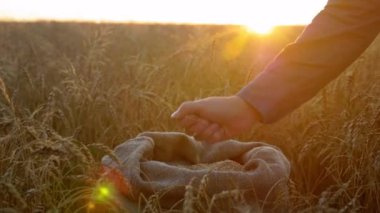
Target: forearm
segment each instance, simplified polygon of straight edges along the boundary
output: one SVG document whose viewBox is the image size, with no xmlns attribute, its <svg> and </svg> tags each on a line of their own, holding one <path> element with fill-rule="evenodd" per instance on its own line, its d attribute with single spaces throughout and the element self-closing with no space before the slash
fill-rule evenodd
<svg viewBox="0 0 380 213">
<path fill-rule="evenodd" d="M 380 28 L 380 0 L 331 0 L 326 7 L 313 21 L 305 30 L 295 43 L 288 45 L 269 65 L 265 70 L 261 73 L 249 84 L 238 93 L 238 96 L 242 98 L 260 113 L 264 123 L 270 123 L 275 121 L 287 114 L 312 97 L 323 87 L 329 82 L 336 77 L 352 63 L 370 44 L 379 32 Z"/>
</svg>

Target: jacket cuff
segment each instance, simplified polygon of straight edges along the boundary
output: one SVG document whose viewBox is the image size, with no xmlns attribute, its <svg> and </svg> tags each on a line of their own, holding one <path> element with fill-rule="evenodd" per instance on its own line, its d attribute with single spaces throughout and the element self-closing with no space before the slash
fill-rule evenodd
<svg viewBox="0 0 380 213">
<path fill-rule="evenodd" d="M 278 119 L 272 115 L 271 116 L 270 109 L 271 103 L 269 103 L 264 99 L 259 98 L 250 87 L 250 85 L 247 85 L 236 94 L 236 95 L 242 99 L 247 103 L 256 111 L 259 116 L 259 122 L 267 124 L 275 122 Z"/>
</svg>

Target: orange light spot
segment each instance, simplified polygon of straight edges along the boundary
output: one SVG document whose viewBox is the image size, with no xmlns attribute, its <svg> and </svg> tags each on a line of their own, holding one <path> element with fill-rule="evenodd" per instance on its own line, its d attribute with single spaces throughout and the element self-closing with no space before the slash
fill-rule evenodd
<svg viewBox="0 0 380 213">
<path fill-rule="evenodd" d="M 95 208 L 95 204 L 93 202 L 89 202 L 87 207 L 89 208 L 87 209 L 94 209 Z"/>
</svg>

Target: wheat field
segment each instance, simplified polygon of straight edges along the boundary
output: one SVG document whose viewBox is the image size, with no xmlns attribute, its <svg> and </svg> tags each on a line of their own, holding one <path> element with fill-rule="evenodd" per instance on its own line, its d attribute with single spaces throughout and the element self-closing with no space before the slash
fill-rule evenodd
<svg viewBox="0 0 380 213">
<path fill-rule="evenodd" d="M 170 114 L 184 101 L 211 96 L 232 95 L 258 74 L 278 51 L 297 37 L 303 27 L 284 27 L 276 29 L 271 36 L 260 36 L 248 33 L 238 26 L 131 25 L 116 24 L 64 23 L 0 23 L 0 212 L 90 212 L 88 204 L 96 191 L 101 178 L 100 159 L 105 154 L 112 154 L 112 147 L 144 131 L 183 131 L 170 118 Z M 380 42 L 378 38 L 363 55 L 340 76 L 321 91 L 311 100 L 277 123 L 269 125 L 256 124 L 250 132 L 238 138 L 243 141 L 262 141 L 279 146 L 292 163 L 292 171 L 289 183 L 289 212 L 376 212 L 380 207 Z M 93 211 L 120 212 L 127 211 L 111 201 L 100 205 Z M 184 212 L 202 212 L 191 205 L 194 198 L 186 194 Z M 145 212 L 162 212 L 150 198 Z"/>
</svg>

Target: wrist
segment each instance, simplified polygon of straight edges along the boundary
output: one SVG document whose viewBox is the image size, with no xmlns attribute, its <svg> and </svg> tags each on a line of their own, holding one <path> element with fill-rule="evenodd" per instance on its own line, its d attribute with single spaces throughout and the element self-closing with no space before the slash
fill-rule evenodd
<svg viewBox="0 0 380 213">
<path fill-rule="evenodd" d="M 263 119 L 262 120 L 262 116 L 258 110 L 242 97 L 241 97 L 238 95 L 234 95 L 235 98 L 241 102 L 245 110 L 245 112 L 249 114 L 255 121 L 255 122 L 259 122 L 262 123 Z"/>
</svg>

